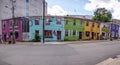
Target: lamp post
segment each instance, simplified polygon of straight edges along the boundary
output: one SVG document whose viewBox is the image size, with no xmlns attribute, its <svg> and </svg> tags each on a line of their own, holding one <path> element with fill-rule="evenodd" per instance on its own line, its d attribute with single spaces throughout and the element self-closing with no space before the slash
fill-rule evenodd
<svg viewBox="0 0 120 65">
<path fill-rule="evenodd" d="M 14 28 L 15 24 L 15 4 L 16 0 L 10 0 L 12 4 L 12 9 L 11 7 L 12 13 L 12 21 L 13 19 L 12 24 L 12 43 L 15 44 L 15 32 Z"/>
<path fill-rule="evenodd" d="M 15 18 L 14 20 L 15 16 L 15 4 L 16 0 L 10 0 L 12 6 L 13 7 L 9 9 L 11 9 L 12 17 L 12 43 L 15 44 L 15 32 L 14 28 L 15 24 Z M 4 7 L 9 8 L 9 6 L 6 6 Z"/>
<path fill-rule="evenodd" d="M 42 4 L 43 2 L 43 17 L 42 15 L 43 23 L 43 30 L 41 31 L 43 31 L 42 35 L 43 34 L 42 42 L 44 45 L 45 40 L 44 42 L 44 36 L 45 38 L 44 33 L 45 33 L 44 30 L 45 24 L 44 26 L 45 20 L 45 0 L 43 0 Z"/>
</svg>

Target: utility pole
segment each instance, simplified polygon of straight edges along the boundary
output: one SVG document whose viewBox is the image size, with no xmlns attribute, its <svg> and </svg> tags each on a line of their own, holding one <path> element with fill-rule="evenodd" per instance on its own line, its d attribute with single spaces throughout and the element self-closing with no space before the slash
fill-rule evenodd
<svg viewBox="0 0 120 65">
<path fill-rule="evenodd" d="M 12 24 L 12 35 L 13 33 L 12 38 L 12 43 L 15 44 L 15 32 L 14 28 L 15 24 L 15 4 L 16 0 L 10 0 L 12 3 L 12 21 L 13 19 Z"/>
<path fill-rule="evenodd" d="M 42 29 L 43 33 L 43 37 L 42 39 L 43 45 L 45 41 L 44 38 L 45 38 L 44 33 L 45 33 L 44 30 L 45 24 L 44 26 L 45 20 L 45 0 L 43 0 L 43 17 L 42 15 L 43 23 L 43 31 Z"/>
</svg>

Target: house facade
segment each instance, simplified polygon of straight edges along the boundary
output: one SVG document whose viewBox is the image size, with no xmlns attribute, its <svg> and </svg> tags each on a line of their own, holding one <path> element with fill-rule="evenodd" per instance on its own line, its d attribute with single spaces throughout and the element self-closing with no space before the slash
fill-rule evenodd
<svg viewBox="0 0 120 65">
<path fill-rule="evenodd" d="M 13 20 L 11 19 L 5 19 L 7 20 L 2 20 L 2 36 L 4 41 L 10 41 L 12 37 L 13 33 L 12 32 L 12 26 Z M 22 19 L 20 18 L 15 18 L 15 29 L 14 27 L 15 33 L 15 40 L 17 41 L 21 41 L 22 39 Z"/>
<path fill-rule="evenodd" d="M 94 40 L 99 40 L 100 38 L 100 23 L 98 22 L 94 22 L 93 20 L 92 25 L 91 37 L 92 35 L 91 39 Z"/>
<path fill-rule="evenodd" d="M 84 33 L 84 39 L 87 40 L 92 40 L 90 39 L 94 40 L 98 40 L 99 39 L 100 29 L 100 23 L 99 22 L 95 22 L 90 20 L 85 19 L 84 30 L 85 35 Z"/>
<path fill-rule="evenodd" d="M 120 37 L 120 24 L 119 26 L 119 39 Z"/>
<path fill-rule="evenodd" d="M 45 28 L 44 33 L 45 41 L 63 41 L 64 39 L 64 18 L 57 16 L 46 16 L 45 21 L 45 26 L 44 24 Z M 41 36 L 41 42 L 42 40 L 43 35 L 42 37 L 43 34 L 42 33 L 43 29 L 43 24 L 42 26 L 43 22 L 43 21 L 42 17 L 38 17 L 40 16 L 36 17 L 30 17 L 30 30 L 29 37 L 30 35 L 29 39 L 31 40 L 35 39 L 35 34 L 39 34 L 40 38 Z"/>
<path fill-rule="evenodd" d="M 66 17 L 64 17 L 65 21 L 64 19 L 64 23 L 65 35 L 64 40 L 69 41 L 67 40 L 71 41 L 69 40 L 73 41 L 78 40 L 83 40 L 84 38 L 83 34 L 84 36 L 84 20 L 83 20 L 80 18 Z"/>
<path fill-rule="evenodd" d="M 100 39 L 103 40 L 111 38 L 110 37 L 110 23 L 101 23 L 100 28 Z"/>
<path fill-rule="evenodd" d="M 26 17 L 31 16 L 42 16 L 43 12 L 43 0 L 16 0 L 15 5 L 15 11 L 14 9 L 15 13 L 15 17 L 21 17 L 28 16 Z M 11 11 L 12 13 L 11 9 L 12 5 L 11 0 L 0 0 L 0 35 L 2 35 L 2 27 L 1 23 L 2 25 L 1 20 L 8 19 L 12 18 L 12 14 Z M 45 13 L 47 16 L 47 2 L 45 2 L 45 9 L 46 9 Z"/>
<path fill-rule="evenodd" d="M 88 20 L 85 20 L 84 29 L 84 34 L 85 32 L 84 37 L 85 40 L 90 40 L 91 38 L 92 26 L 92 21 Z"/>
<path fill-rule="evenodd" d="M 114 23 L 111 23 L 110 26 L 110 31 L 112 35 L 112 37 L 116 39 L 117 38 L 119 37 L 119 25 Z"/>
</svg>

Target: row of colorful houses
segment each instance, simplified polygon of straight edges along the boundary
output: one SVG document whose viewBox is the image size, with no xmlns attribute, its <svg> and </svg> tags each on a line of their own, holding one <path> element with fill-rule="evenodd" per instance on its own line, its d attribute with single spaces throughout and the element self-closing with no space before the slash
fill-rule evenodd
<svg viewBox="0 0 120 65">
<path fill-rule="evenodd" d="M 109 39 L 110 37 L 110 36 L 114 38 L 118 38 L 120 32 L 119 31 L 119 25 L 118 25 L 114 23 L 102 23 L 98 21 L 91 21 L 93 20 L 79 18 L 66 16 L 46 16 L 45 19 L 45 26 L 44 24 L 45 28 L 44 33 L 45 41 L 70 41 L 87 40 L 96 40 Z M 33 41 L 31 40 L 35 39 L 35 34 L 37 34 L 41 37 L 40 40 L 42 40 L 43 34 L 43 20 L 41 16 L 32 16 L 27 18 L 21 17 L 15 18 L 15 33 L 16 41 Z M 12 19 L 5 19 L 7 20 L 2 20 L 2 35 L 4 40 L 9 41 L 11 39 L 12 33 L 11 34 L 12 30 Z"/>
</svg>

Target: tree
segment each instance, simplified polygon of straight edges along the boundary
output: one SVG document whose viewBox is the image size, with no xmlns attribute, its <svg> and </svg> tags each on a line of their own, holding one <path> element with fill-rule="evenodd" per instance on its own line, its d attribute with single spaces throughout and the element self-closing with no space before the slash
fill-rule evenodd
<svg viewBox="0 0 120 65">
<path fill-rule="evenodd" d="M 94 13 L 94 18 L 93 16 L 92 20 L 97 21 L 107 22 L 111 22 L 112 16 L 111 12 L 104 8 L 100 8 L 96 9 Z"/>
</svg>

